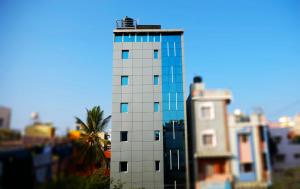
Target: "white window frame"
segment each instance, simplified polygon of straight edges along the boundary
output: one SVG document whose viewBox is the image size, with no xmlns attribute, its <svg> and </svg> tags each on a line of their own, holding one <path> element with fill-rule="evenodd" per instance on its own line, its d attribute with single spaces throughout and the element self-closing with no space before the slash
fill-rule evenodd
<svg viewBox="0 0 300 189">
<path fill-rule="evenodd" d="M 201 146 L 204 148 L 212 148 L 217 146 L 217 143 L 216 134 L 215 130 L 211 129 L 208 129 L 201 132 Z M 212 145 L 208 145 L 204 144 L 204 143 L 203 139 L 204 135 L 212 135 Z"/>
<path fill-rule="evenodd" d="M 200 106 L 200 111 L 199 115 L 200 113 L 200 118 L 206 120 L 214 120 L 215 118 L 215 111 L 214 104 L 211 102 L 203 102 L 205 103 L 201 103 Z M 210 117 L 204 117 L 202 113 L 202 109 L 205 108 L 209 108 L 210 110 Z"/>
</svg>

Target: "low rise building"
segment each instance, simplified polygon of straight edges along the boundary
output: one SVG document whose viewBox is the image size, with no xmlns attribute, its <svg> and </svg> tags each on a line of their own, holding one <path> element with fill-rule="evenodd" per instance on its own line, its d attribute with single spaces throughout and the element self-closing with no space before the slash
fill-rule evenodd
<svg viewBox="0 0 300 189">
<path fill-rule="evenodd" d="M 227 189 L 232 188 L 232 184 L 233 180 L 230 161 L 232 156 L 230 148 L 227 117 L 227 106 L 231 99 L 231 95 L 230 91 L 224 90 L 206 90 L 200 77 L 195 77 L 194 82 L 190 87 L 190 95 L 187 101 L 188 117 L 188 127 L 189 161 L 192 188 L 196 188 L 207 189 L 212 188 L 216 189 L 218 188 Z"/>
<path fill-rule="evenodd" d="M 245 188 L 249 187 L 258 188 L 266 188 L 271 185 L 271 162 L 269 150 L 268 129 L 264 116 L 259 114 L 253 114 L 249 116 L 243 114 L 239 111 L 236 111 L 235 114 L 229 116 L 229 122 L 230 138 L 231 148 L 233 155 L 231 163 L 233 172 L 235 179 L 235 184 L 236 188 Z"/>
<path fill-rule="evenodd" d="M 0 128 L 9 129 L 10 127 L 11 111 L 9 108 L 4 107 L 0 107 Z"/>
<path fill-rule="evenodd" d="M 36 122 L 31 125 L 27 126 L 25 129 L 25 137 L 36 138 L 54 138 L 55 136 L 55 127 L 53 127 L 52 123 L 44 123 Z"/>
<path fill-rule="evenodd" d="M 273 157 L 273 163 L 274 171 L 279 171 L 291 168 L 300 167 L 300 134 L 299 125 L 297 124 L 292 127 L 288 127 L 284 125 L 280 122 L 271 123 L 270 131 L 272 139 L 276 144 L 277 148 L 277 152 Z"/>
</svg>

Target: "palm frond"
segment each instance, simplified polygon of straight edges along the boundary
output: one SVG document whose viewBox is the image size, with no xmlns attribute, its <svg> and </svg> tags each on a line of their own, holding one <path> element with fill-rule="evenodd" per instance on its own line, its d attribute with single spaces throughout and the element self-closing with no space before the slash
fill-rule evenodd
<svg viewBox="0 0 300 189">
<path fill-rule="evenodd" d="M 80 119 L 81 118 L 76 117 L 75 116 L 76 122 L 80 127 L 80 130 L 81 128 L 84 132 L 89 133 L 90 131 L 89 127 Z"/>
<path fill-rule="evenodd" d="M 111 118 L 111 116 L 106 117 L 105 119 L 98 123 L 97 128 L 98 131 L 103 132 L 106 128 Z"/>
<path fill-rule="evenodd" d="M 104 132 L 104 130 L 107 126 L 111 118 L 111 116 L 109 116 L 104 119 L 103 120 L 104 111 L 101 110 L 100 106 L 96 106 L 91 109 L 92 110 L 86 109 L 87 114 L 86 123 L 85 123 L 80 119 L 76 117 L 76 123 L 79 124 L 82 131 L 79 141 L 78 147 L 79 149 L 79 158 L 83 165 L 88 166 L 94 165 L 98 162 L 102 160 L 104 160 L 107 164 L 107 159 L 105 158 L 104 151 L 104 147 L 111 142 L 100 137 L 99 133 Z"/>
</svg>

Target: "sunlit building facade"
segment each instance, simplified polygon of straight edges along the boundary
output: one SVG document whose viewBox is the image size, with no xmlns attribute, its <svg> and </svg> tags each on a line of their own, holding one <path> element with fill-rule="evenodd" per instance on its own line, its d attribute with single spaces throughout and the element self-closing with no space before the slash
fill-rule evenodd
<svg viewBox="0 0 300 189">
<path fill-rule="evenodd" d="M 194 77 L 194 82 L 190 86 L 190 94 L 187 101 L 188 123 L 188 144 L 191 188 L 202 189 L 231 189 L 234 182 L 231 167 L 231 158 L 232 158 L 228 128 L 227 115 L 227 107 L 231 99 L 231 92 L 226 90 L 216 90 L 206 89 L 201 77 Z"/>
<path fill-rule="evenodd" d="M 185 133 L 186 127 L 185 112 L 184 75 L 183 30 L 179 29 L 161 29 L 161 25 L 139 25 L 132 19 L 127 17 L 119 21 L 116 21 L 116 27 L 113 33 L 113 80 L 112 113 L 111 152 L 111 178 L 115 180 L 119 180 L 124 183 L 124 188 L 185 188 L 186 178 L 186 141 Z"/>
<path fill-rule="evenodd" d="M 231 147 L 233 155 L 231 164 L 233 173 L 235 178 L 235 184 L 237 188 L 249 187 L 260 188 L 268 188 L 271 184 L 271 159 L 270 154 L 268 124 L 267 126 L 266 120 L 263 115 L 259 114 L 244 115 L 240 111 L 236 111 L 235 114 L 230 115 L 229 117 L 230 139 Z"/>
</svg>

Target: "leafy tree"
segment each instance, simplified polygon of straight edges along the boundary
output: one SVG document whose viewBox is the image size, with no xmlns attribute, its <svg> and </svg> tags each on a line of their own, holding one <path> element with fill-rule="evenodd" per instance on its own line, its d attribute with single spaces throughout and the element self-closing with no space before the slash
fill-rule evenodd
<svg viewBox="0 0 300 189">
<path fill-rule="evenodd" d="M 55 179 L 47 183 L 41 185 L 36 188 L 39 189 L 110 189 L 108 188 L 117 189 L 122 189 L 123 185 L 120 181 L 116 181 L 112 180 L 111 181 L 109 177 L 104 176 L 103 171 L 104 170 L 99 169 L 98 170 L 94 172 L 95 173 L 89 176 L 68 175 L 66 175 L 57 179 Z"/>
<path fill-rule="evenodd" d="M 96 164 L 100 164 L 103 159 L 107 167 L 107 160 L 105 157 L 104 152 L 105 146 L 110 142 L 99 135 L 104 132 L 111 117 L 111 116 L 104 118 L 104 113 L 99 106 L 95 106 L 90 110 L 87 109 L 87 119 L 85 124 L 80 118 L 76 117 L 76 123 L 80 126 L 81 134 L 78 143 L 78 155 L 80 164 L 84 167 L 89 167 L 91 175 L 93 168 Z"/>
</svg>

